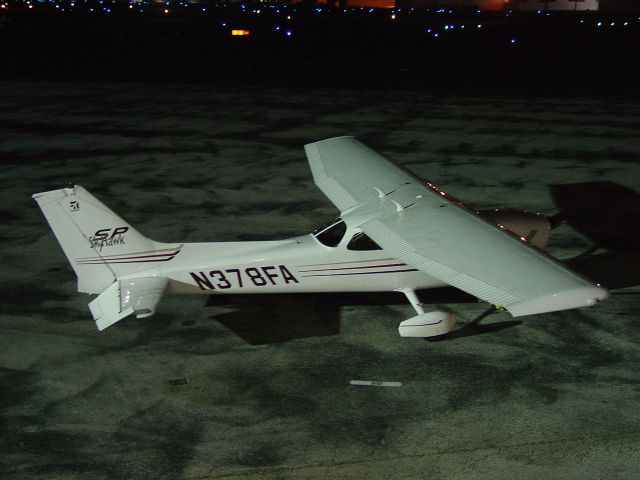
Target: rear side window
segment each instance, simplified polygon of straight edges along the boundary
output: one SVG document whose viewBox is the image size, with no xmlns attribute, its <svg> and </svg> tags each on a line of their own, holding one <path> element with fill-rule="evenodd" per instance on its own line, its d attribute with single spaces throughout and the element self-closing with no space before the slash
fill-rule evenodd
<svg viewBox="0 0 640 480">
<path fill-rule="evenodd" d="M 346 225 L 342 219 L 337 219 L 332 222 L 315 230 L 313 233 L 316 239 L 326 246 L 331 247 L 336 247 L 340 243 L 346 232 Z"/>
<path fill-rule="evenodd" d="M 352 250 L 360 251 L 381 250 L 381 247 L 378 245 L 363 232 L 360 232 L 355 234 L 347 245 L 347 249 Z"/>
</svg>

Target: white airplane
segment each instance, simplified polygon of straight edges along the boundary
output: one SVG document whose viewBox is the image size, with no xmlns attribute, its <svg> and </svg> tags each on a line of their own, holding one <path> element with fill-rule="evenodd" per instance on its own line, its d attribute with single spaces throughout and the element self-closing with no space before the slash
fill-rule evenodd
<svg viewBox="0 0 640 480">
<path fill-rule="evenodd" d="M 79 292 L 99 295 L 88 304 L 99 331 L 132 314 L 139 318 L 152 316 L 163 293 L 234 294 L 312 292 L 403 292 L 418 314 L 400 324 L 398 333 L 405 337 L 428 337 L 446 334 L 453 329 L 457 320 L 447 312 L 426 312 L 415 291 L 451 285 L 493 305 L 501 307 L 518 316 L 591 306 L 609 297 L 606 289 L 585 279 L 542 251 L 547 245 L 551 223 L 542 215 L 508 210 L 475 211 L 350 137 L 337 137 L 304 146 L 315 182 L 341 213 L 339 218 L 307 235 L 279 241 L 163 243 L 148 239 L 80 186 L 33 194 L 77 275 Z"/>
</svg>

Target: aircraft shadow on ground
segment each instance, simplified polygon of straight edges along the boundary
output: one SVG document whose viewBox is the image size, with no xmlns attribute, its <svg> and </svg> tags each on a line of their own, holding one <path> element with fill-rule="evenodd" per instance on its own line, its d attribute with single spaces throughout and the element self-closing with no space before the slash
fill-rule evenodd
<svg viewBox="0 0 640 480">
<path fill-rule="evenodd" d="M 629 188 L 613 182 L 603 181 L 582 183 L 551 185 L 551 195 L 560 212 L 555 218 L 565 222 L 593 243 L 593 247 L 583 254 L 565 261 L 570 267 L 610 289 L 617 289 L 640 285 L 640 271 L 637 267 L 640 263 L 640 244 L 638 240 L 640 233 L 640 194 Z M 603 249 L 604 253 L 590 253 Z"/>
<path fill-rule="evenodd" d="M 486 324 L 479 324 L 479 322 L 475 321 L 470 322 L 446 334 L 435 337 L 431 337 L 425 338 L 426 341 L 433 342 L 452 340 L 487 333 L 497 332 L 501 330 L 518 326 L 523 322 L 519 320 L 508 320 Z"/>
<path fill-rule="evenodd" d="M 294 339 L 336 335 L 340 333 L 340 314 L 342 307 L 378 305 L 382 306 L 397 305 L 409 305 L 404 295 L 396 292 L 377 292 L 373 293 L 328 293 L 249 295 L 218 295 L 210 297 L 207 306 L 225 306 L 235 308 L 231 311 L 214 315 L 211 318 L 226 327 L 248 343 L 255 345 L 286 342 Z M 454 288 L 441 288 L 433 290 L 418 292 L 421 301 L 427 304 L 477 303 L 476 298 Z M 398 318 L 398 324 L 407 318 Z"/>
</svg>

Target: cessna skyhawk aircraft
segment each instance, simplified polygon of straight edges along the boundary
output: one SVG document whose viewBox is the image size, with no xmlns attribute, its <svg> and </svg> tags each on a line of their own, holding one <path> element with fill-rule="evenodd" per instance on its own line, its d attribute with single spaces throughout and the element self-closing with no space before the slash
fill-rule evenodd
<svg viewBox="0 0 640 480">
<path fill-rule="evenodd" d="M 79 185 L 33 195 L 75 271 L 80 292 L 99 295 L 88 304 L 99 331 L 134 313 L 139 318 L 152 316 L 163 293 L 230 294 L 312 292 L 403 292 L 418 314 L 400 324 L 399 334 L 406 337 L 431 337 L 451 332 L 457 320 L 446 312 L 425 312 L 415 292 L 419 290 L 451 285 L 518 316 L 591 306 L 608 297 L 607 290 L 575 273 L 544 252 L 551 223 L 542 215 L 504 210 L 476 212 L 400 166 L 390 162 L 352 137 L 337 137 L 304 146 L 315 182 L 341 213 L 339 218 L 310 234 L 280 241 L 188 243 L 162 243 L 146 238 Z"/>
</svg>

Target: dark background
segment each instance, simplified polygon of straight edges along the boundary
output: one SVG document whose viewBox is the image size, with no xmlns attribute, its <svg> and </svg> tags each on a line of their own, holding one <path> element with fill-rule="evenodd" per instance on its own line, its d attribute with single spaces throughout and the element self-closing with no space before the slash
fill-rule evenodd
<svg viewBox="0 0 640 480">
<path fill-rule="evenodd" d="M 79 4 L 64 14 L 47 4 L 30 10 L 19 4 L 4 11 L 5 20 L 0 31 L 0 75 L 6 79 L 33 79 L 122 81 L 189 82 L 223 85 L 289 86 L 302 89 L 312 87 L 404 89 L 445 93 L 488 94 L 512 93 L 528 95 L 606 95 L 626 93 L 637 94 L 640 77 L 637 61 L 640 56 L 640 23 L 639 14 L 602 12 L 551 12 L 477 13 L 475 9 L 461 9 L 440 13 L 423 10 L 397 12 L 395 21 L 388 10 L 351 9 L 319 12 L 310 7 L 282 7 L 281 12 L 259 5 L 216 7 L 206 4 L 171 9 L 166 15 L 162 4 L 152 4 L 139 14 L 126 3 L 109 4 L 110 13 L 104 13 L 105 4 Z M 231 37 L 233 27 L 251 30 L 249 37 Z M 446 32 L 443 25 L 456 25 Z"/>
</svg>

